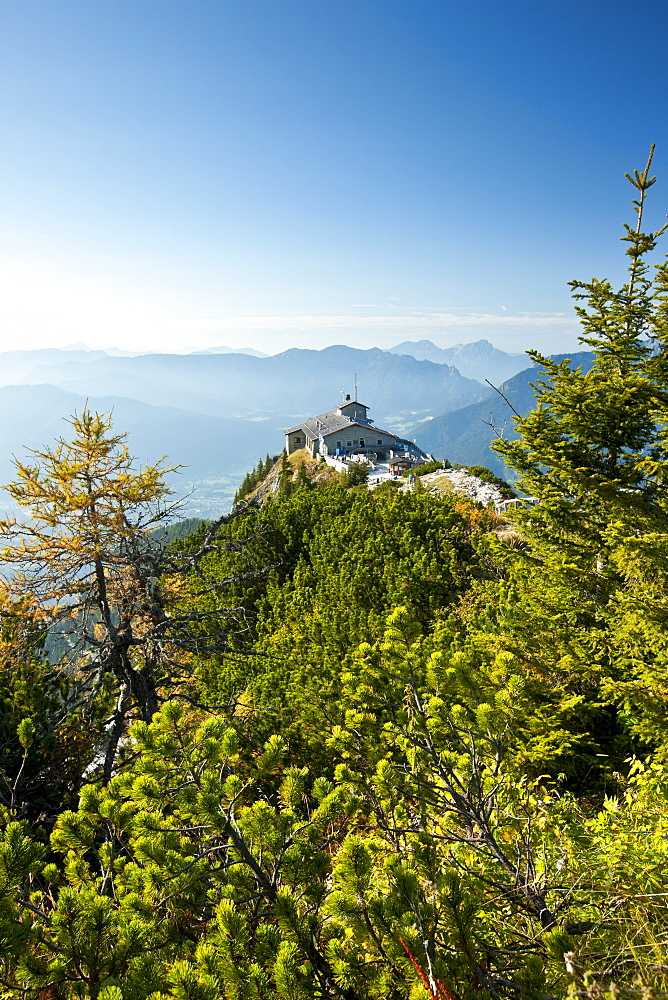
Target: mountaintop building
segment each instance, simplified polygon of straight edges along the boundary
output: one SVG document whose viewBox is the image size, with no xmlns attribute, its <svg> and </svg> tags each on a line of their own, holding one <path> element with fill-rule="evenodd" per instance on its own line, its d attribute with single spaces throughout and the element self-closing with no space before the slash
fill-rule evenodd
<svg viewBox="0 0 668 1000">
<path fill-rule="evenodd" d="M 425 460 L 429 457 L 413 442 L 376 427 L 368 414 L 369 407 L 351 398 L 349 394 L 334 410 L 309 418 L 302 423 L 285 431 L 287 455 L 305 447 L 313 458 L 319 456 L 346 460 L 355 456 L 373 461 L 384 461 L 399 457 L 417 461 Z"/>
</svg>

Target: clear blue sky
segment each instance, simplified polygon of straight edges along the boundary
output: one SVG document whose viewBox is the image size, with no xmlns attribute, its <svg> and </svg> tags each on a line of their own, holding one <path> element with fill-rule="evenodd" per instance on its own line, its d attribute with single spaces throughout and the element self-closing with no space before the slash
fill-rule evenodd
<svg viewBox="0 0 668 1000">
<path fill-rule="evenodd" d="M 621 223 L 630 217 L 630 191 L 623 171 L 643 166 L 651 140 L 657 143 L 651 222 L 668 213 L 667 38 L 668 4 L 661 0 L 635 5 L 617 0 L 471 0 L 137 0 L 14 0 L 0 3 L 0 79 L 2 90 L 0 349 L 66 344 L 177 349 L 225 344 L 273 350 L 344 342 L 363 347 L 428 337 L 443 345 L 485 336 L 507 349 L 572 347 L 575 333 L 567 279 L 624 275 Z"/>
</svg>

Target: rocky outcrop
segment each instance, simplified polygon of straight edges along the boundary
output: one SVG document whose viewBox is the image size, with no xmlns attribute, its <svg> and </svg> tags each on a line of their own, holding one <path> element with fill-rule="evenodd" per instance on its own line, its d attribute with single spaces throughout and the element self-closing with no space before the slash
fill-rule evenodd
<svg viewBox="0 0 668 1000">
<path fill-rule="evenodd" d="M 504 500 L 504 496 L 497 487 L 469 473 L 468 469 L 449 469 L 428 474 L 422 477 L 422 484 L 429 492 L 440 493 L 454 491 L 463 494 L 486 507 L 491 501 L 495 506 Z"/>
</svg>

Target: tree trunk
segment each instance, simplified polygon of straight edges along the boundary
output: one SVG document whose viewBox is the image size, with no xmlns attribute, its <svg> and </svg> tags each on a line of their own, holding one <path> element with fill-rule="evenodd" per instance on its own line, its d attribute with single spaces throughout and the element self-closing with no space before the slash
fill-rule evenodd
<svg viewBox="0 0 668 1000">
<path fill-rule="evenodd" d="M 126 680 L 121 682 L 119 694 L 116 707 L 108 733 L 108 740 L 106 749 L 103 773 L 103 784 L 107 785 L 111 778 L 119 744 L 125 730 L 126 715 L 130 700 L 131 692 L 130 682 Z"/>
</svg>

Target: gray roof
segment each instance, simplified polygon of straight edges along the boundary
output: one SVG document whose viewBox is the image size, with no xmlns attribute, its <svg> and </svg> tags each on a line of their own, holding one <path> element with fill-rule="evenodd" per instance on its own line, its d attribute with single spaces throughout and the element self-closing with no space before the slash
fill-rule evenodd
<svg viewBox="0 0 668 1000">
<path fill-rule="evenodd" d="M 316 440 L 320 434 L 327 435 L 335 432 L 354 423 L 349 417 L 343 416 L 335 410 L 313 417 L 309 418 L 301 424 L 287 430 L 286 433 L 292 433 L 300 430 L 304 430 L 308 436 Z"/>
<path fill-rule="evenodd" d="M 312 440 L 317 440 L 321 434 L 327 436 L 352 427 L 358 427 L 370 434 L 377 432 L 398 439 L 394 432 L 384 431 L 370 423 L 355 421 L 344 415 L 340 414 L 336 409 L 314 417 L 309 418 L 302 423 L 286 430 L 287 435 L 301 430 Z"/>
<path fill-rule="evenodd" d="M 318 436 L 318 434 L 314 434 L 310 432 L 307 426 L 307 422 L 299 424 L 285 430 L 284 434 L 290 434 L 294 433 L 298 431 L 302 431 L 306 433 L 310 437 L 315 440 Z"/>
</svg>

